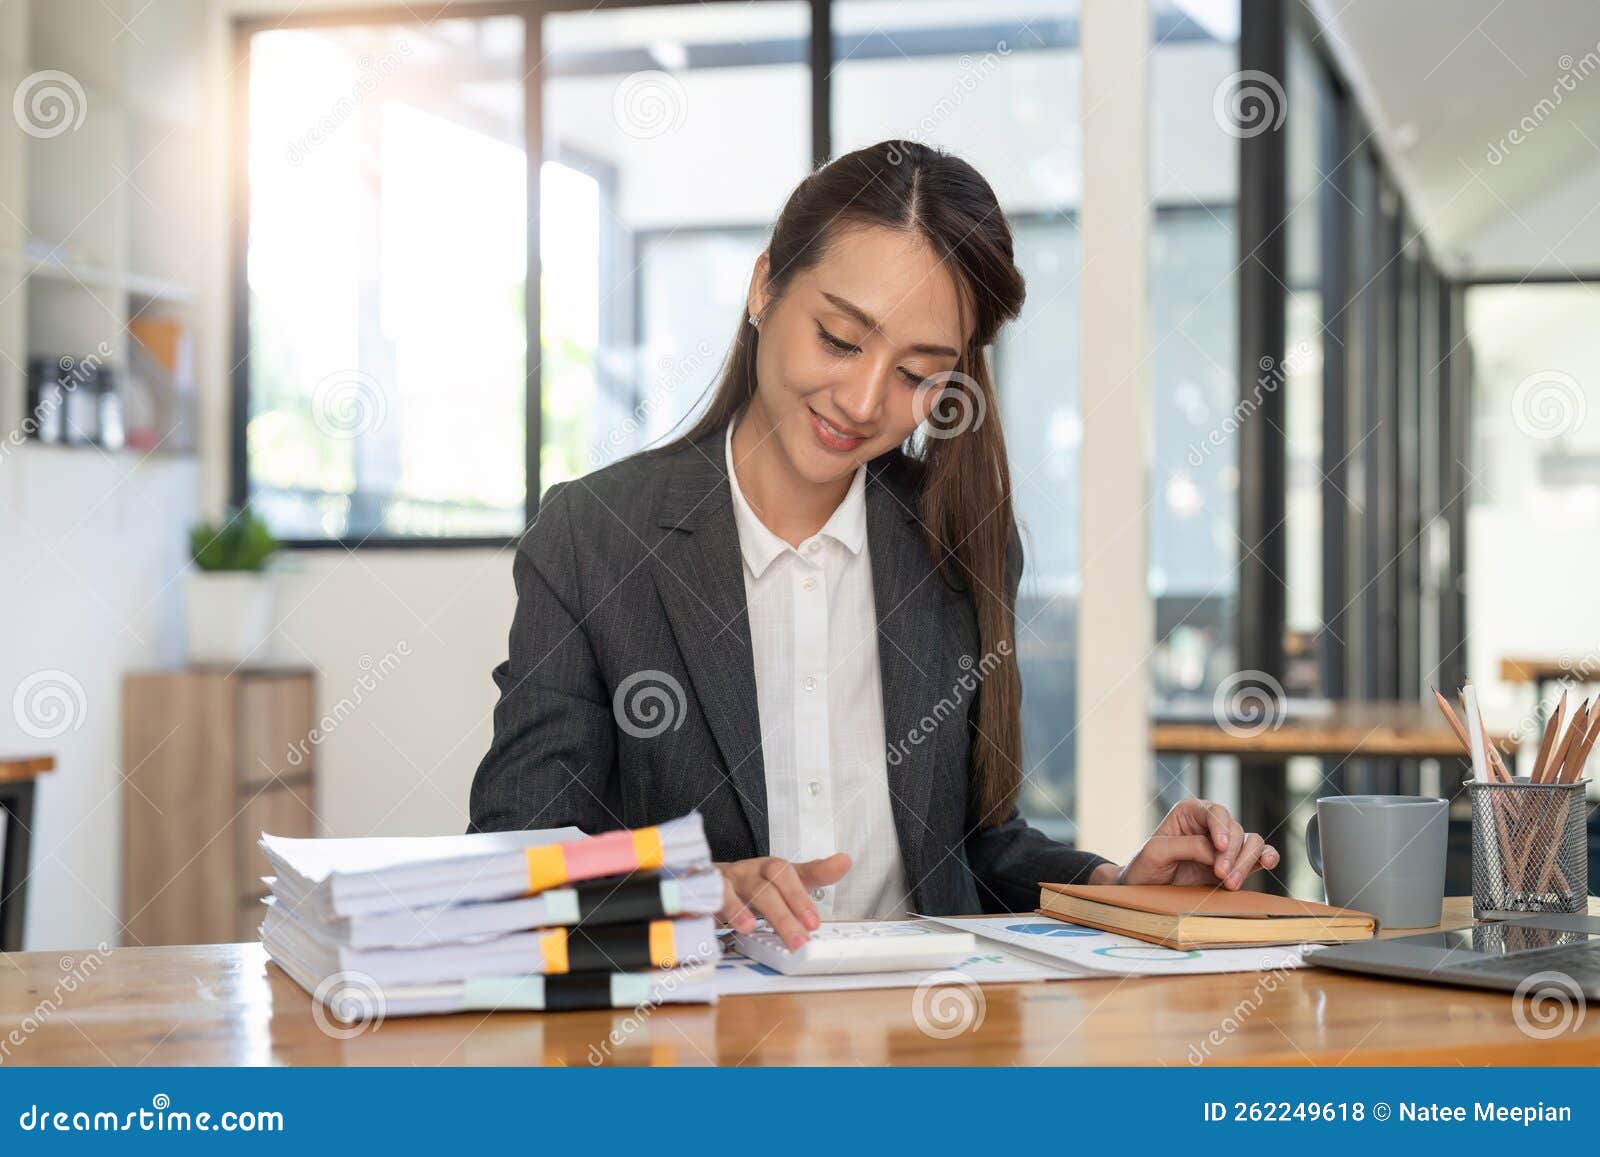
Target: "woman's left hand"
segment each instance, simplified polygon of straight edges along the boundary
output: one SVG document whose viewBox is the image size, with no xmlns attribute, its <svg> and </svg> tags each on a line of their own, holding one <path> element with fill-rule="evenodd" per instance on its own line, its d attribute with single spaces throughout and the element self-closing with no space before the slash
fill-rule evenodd
<svg viewBox="0 0 1600 1157">
<path fill-rule="evenodd" d="M 1256 833 L 1246 833 L 1224 806 L 1200 799 L 1186 799 L 1175 805 L 1126 866 L 1101 865 L 1092 876 L 1093 883 L 1202 885 L 1219 883 L 1231 890 L 1237 889 L 1256 868 L 1271 870 L 1281 862 L 1279 852 Z"/>
</svg>

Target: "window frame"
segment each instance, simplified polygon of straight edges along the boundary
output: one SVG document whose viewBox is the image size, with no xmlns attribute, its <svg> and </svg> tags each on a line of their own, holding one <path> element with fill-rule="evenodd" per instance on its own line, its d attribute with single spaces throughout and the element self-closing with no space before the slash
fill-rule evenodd
<svg viewBox="0 0 1600 1157">
<path fill-rule="evenodd" d="M 232 233 L 230 239 L 230 371 L 229 378 L 228 501 L 238 509 L 252 502 L 247 436 L 250 407 L 250 305 L 247 275 L 250 194 L 248 170 L 250 58 L 251 38 L 260 33 L 284 29 L 355 26 L 426 25 L 440 20 L 518 17 L 523 21 L 523 62 L 543 60 L 542 25 L 545 15 L 669 5 L 683 0 L 505 0 L 461 8 L 446 4 L 419 6 L 339 7 L 279 16 L 241 16 L 233 20 L 228 191 Z M 831 27 L 832 0 L 805 0 L 811 11 L 811 31 L 807 62 L 810 78 L 813 167 L 826 161 L 831 151 L 830 79 L 833 49 L 827 30 Z M 371 534 L 359 537 L 282 538 L 281 547 L 298 550 L 414 550 L 502 549 L 516 545 L 521 536 L 436 536 Z M 523 77 L 523 130 L 528 161 L 526 246 L 527 270 L 539 269 L 539 178 L 544 156 L 541 76 L 532 68 Z M 532 356 L 525 365 L 524 527 L 535 517 L 541 494 L 540 473 L 542 382 L 540 357 Z M 537 276 L 526 281 L 524 320 L 530 354 L 538 348 L 542 310 Z M 697 0 L 702 4 L 792 3 L 796 0 Z"/>
</svg>

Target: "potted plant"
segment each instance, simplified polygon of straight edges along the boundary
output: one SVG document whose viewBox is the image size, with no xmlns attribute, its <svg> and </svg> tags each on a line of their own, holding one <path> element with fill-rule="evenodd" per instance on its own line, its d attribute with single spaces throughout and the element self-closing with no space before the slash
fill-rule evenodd
<svg viewBox="0 0 1600 1157">
<path fill-rule="evenodd" d="M 201 522 L 190 529 L 190 553 L 195 568 L 189 573 L 187 587 L 188 646 L 190 662 L 237 664 L 270 660 L 268 643 L 275 627 L 275 591 L 268 565 L 278 545 L 264 521 L 251 510 L 229 509 L 222 523 Z"/>
</svg>

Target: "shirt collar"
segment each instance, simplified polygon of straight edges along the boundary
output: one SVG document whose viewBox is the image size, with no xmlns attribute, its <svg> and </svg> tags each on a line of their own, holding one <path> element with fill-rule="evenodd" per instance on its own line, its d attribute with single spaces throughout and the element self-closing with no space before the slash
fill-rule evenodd
<svg viewBox="0 0 1600 1157">
<path fill-rule="evenodd" d="M 725 458 L 741 551 L 746 565 L 754 577 L 759 578 L 780 554 L 795 549 L 768 528 L 750 506 L 742 492 L 734 468 L 731 445 L 733 425 L 730 421 L 725 440 Z M 864 464 L 858 467 L 847 494 L 817 534 L 835 539 L 853 554 L 859 554 L 864 546 L 867 528 L 865 498 L 866 468 Z"/>
</svg>

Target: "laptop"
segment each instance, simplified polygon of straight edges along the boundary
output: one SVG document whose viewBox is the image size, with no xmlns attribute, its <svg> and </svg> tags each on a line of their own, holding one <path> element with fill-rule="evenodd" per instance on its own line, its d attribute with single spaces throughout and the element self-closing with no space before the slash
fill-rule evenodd
<svg viewBox="0 0 1600 1157">
<path fill-rule="evenodd" d="M 1521 983 L 1538 973 L 1555 972 L 1567 976 L 1586 998 L 1600 1000 L 1600 918 L 1579 914 L 1529 914 L 1451 930 L 1341 944 L 1307 952 L 1306 963 L 1346 971 L 1446 984 L 1516 991 Z"/>
</svg>

